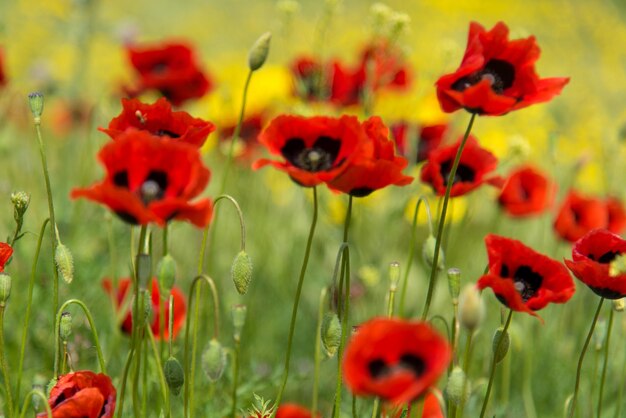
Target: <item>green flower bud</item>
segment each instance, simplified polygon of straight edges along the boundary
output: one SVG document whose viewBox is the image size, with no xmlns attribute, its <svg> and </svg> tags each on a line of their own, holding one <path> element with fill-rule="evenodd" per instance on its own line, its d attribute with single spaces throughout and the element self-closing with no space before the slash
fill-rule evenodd
<svg viewBox="0 0 626 418">
<path fill-rule="evenodd" d="M 622 299 L 617 299 L 612 301 L 613 305 L 613 309 L 617 312 L 622 312 L 625 310 L 626 304 L 625 298 L 620 298 Z"/>
<path fill-rule="evenodd" d="M 43 112 L 44 104 L 44 97 L 42 93 L 38 92 L 33 92 L 28 95 L 28 99 L 31 112 L 36 122 L 40 122 L 41 116 Z"/>
<path fill-rule="evenodd" d="M 485 308 L 479 292 L 475 285 L 469 284 L 462 289 L 459 298 L 459 311 L 458 315 L 460 324 L 471 332 L 473 332 L 483 321 L 485 314 Z"/>
<path fill-rule="evenodd" d="M 389 266 L 389 272 L 390 290 L 395 291 L 400 278 L 400 264 L 397 262 L 392 262 Z"/>
<path fill-rule="evenodd" d="M 341 325 L 337 314 L 329 312 L 324 315 L 321 331 L 321 336 L 322 344 L 328 357 L 333 357 L 336 353 L 340 344 L 341 338 Z"/>
<path fill-rule="evenodd" d="M 247 311 L 247 307 L 244 305 L 234 305 L 232 308 L 232 318 L 234 331 L 233 332 L 233 336 L 236 342 L 240 340 L 241 332 L 245 323 Z"/>
<path fill-rule="evenodd" d="M 20 222 L 28 208 L 30 201 L 30 197 L 26 192 L 21 191 L 17 192 L 11 194 L 11 201 L 14 207 L 14 218 L 16 222 Z"/>
<path fill-rule="evenodd" d="M 492 341 L 492 351 L 495 358 L 496 363 L 501 362 L 507 354 L 510 344 L 510 338 L 508 332 L 503 334 L 504 329 L 501 327 L 495 331 Z M 499 341 L 502 335 L 502 342 Z M 497 348 L 499 344 L 499 349 Z"/>
<path fill-rule="evenodd" d="M 249 52 L 248 59 L 248 64 L 251 71 L 255 71 L 261 68 L 265 62 L 269 53 L 270 42 L 271 38 L 271 32 L 266 32 L 259 37 L 253 45 Z"/>
<path fill-rule="evenodd" d="M 73 257 L 71 252 L 68 247 L 63 244 L 59 242 L 55 252 L 55 261 L 57 268 L 58 273 L 66 283 L 70 284 L 73 280 L 74 274 L 74 268 Z"/>
<path fill-rule="evenodd" d="M 176 263 L 174 259 L 170 254 L 166 254 L 159 262 L 157 266 L 157 277 L 159 282 L 160 288 L 164 294 L 169 294 L 174 285 L 176 274 Z"/>
<path fill-rule="evenodd" d="M 136 257 L 136 262 L 137 276 L 140 289 L 146 289 L 149 282 L 152 276 L 152 266 L 151 255 L 144 253 L 139 253 Z"/>
<path fill-rule="evenodd" d="M 166 382 L 170 390 L 174 395 L 178 395 L 184 383 L 184 372 L 182 367 L 180 363 L 176 358 L 171 356 L 166 361 L 163 368 Z"/>
<path fill-rule="evenodd" d="M 468 384 L 466 376 L 464 372 L 460 367 L 456 366 L 451 372 L 448 378 L 448 381 L 445 390 L 447 397 L 454 405 L 458 405 L 462 402 L 468 399 L 470 392 L 471 392 Z"/>
<path fill-rule="evenodd" d="M 453 304 L 458 304 L 458 300 L 460 292 L 460 288 L 461 274 L 460 269 L 456 268 L 449 268 L 447 271 L 448 284 L 449 292 L 451 296 Z"/>
<path fill-rule="evenodd" d="M 423 246 L 422 255 L 425 263 L 428 267 L 432 268 L 434 260 L 434 256 L 436 244 L 436 239 L 433 235 L 429 235 L 426 239 Z M 440 246 L 437 264 L 437 269 L 440 270 L 444 269 L 445 259 L 444 254 L 442 249 Z"/>
<path fill-rule="evenodd" d="M 59 333 L 60 336 L 63 341 L 66 342 L 71 334 L 72 330 L 72 316 L 70 312 L 64 311 L 61 316 L 60 322 Z"/>
<path fill-rule="evenodd" d="M 227 361 L 226 352 L 220 343 L 216 339 L 212 339 L 202 355 L 202 364 L 205 372 L 211 381 L 217 381 L 222 375 L 225 369 Z"/>
<path fill-rule="evenodd" d="M 0 306 L 4 306 L 10 296 L 12 284 L 12 277 L 5 272 L 0 272 Z"/>
<path fill-rule="evenodd" d="M 251 259 L 245 251 L 244 249 L 237 254 L 232 264 L 231 271 L 231 277 L 239 294 L 244 295 L 248 290 L 249 285 L 251 281 L 253 269 Z"/>
</svg>

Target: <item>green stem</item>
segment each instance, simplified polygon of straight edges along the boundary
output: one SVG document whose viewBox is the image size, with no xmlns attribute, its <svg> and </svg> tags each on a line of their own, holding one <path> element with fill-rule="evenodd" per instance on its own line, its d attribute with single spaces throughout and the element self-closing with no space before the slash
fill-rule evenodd
<svg viewBox="0 0 626 418">
<path fill-rule="evenodd" d="M 469 367 L 471 359 L 471 348 L 472 340 L 474 333 L 473 331 L 470 331 L 467 337 L 466 342 L 464 354 L 463 366 L 462 366 L 465 377 L 462 394 L 457 416 L 462 418 L 465 405 L 465 395 L 467 388 L 467 384 L 469 376 Z M 455 418 L 455 415 L 450 415 L 450 418 Z"/>
<path fill-rule="evenodd" d="M 128 354 L 123 371 L 121 382 L 120 391 L 120 395 L 118 395 L 119 402 L 117 406 L 117 417 L 121 418 L 123 413 L 123 408 L 125 399 L 124 395 L 126 386 L 127 379 L 135 349 L 134 344 L 131 343 L 131 347 Z"/>
<path fill-rule="evenodd" d="M 148 343 L 146 338 L 143 338 L 143 356 L 145 364 L 143 369 L 142 382 L 142 389 L 143 387 L 142 394 L 142 417 L 147 417 L 147 407 L 148 385 L 148 369 L 147 365 L 148 359 Z M 145 335 L 145 331 L 141 332 Z"/>
<path fill-rule="evenodd" d="M 318 202 L 317 189 L 314 185 L 312 189 L 313 195 L 313 215 L 308 237 L 303 262 L 301 268 L 292 310 L 288 339 L 284 368 L 282 380 L 276 399 L 275 405 L 279 407 L 288 379 L 291 354 L 299 302 L 305 275 L 308 263 L 314 234 L 317 222 L 318 214 Z M 275 418 L 276 414 L 276 410 L 272 413 L 271 418 Z"/>
<path fill-rule="evenodd" d="M 495 353 L 499 353 L 508 330 L 512 318 L 513 310 L 509 310 L 509 313 L 504 326 L 502 333 L 501 333 L 492 356 L 492 363 L 491 365 L 489 381 L 486 394 L 483 403 L 480 415 L 480 418 L 483 418 L 485 415 L 489 400 L 493 383 L 498 359 Z"/>
<path fill-rule="evenodd" d="M 573 418 L 575 411 L 578 393 L 579 389 L 582 366 L 585 354 L 592 337 L 604 300 L 604 298 L 600 298 L 600 300 L 589 331 L 582 349 L 579 359 L 577 369 L 576 379 L 574 393 L 571 401 L 569 413 L 568 417 Z"/>
<path fill-rule="evenodd" d="M 191 316 L 187 314 L 185 330 L 185 337 L 183 357 L 184 379 L 185 382 L 183 399 L 184 417 L 189 417 L 190 410 L 193 411 L 193 390 L 195 375 L 195 364 L 197 340 L 198 319 L 194 320 L 194 338 L 191 359 L 189 359 L 189 333 Z M 214 325 L 214 329 L 213 338 L 217 339 L 219 334 L 219 301 L 216 287 L 213 279 L 206 275 L 201 274 L 195 277 L 190 286 L 188 300 L 190 305 L 195 291 L 196 295 L 195 310 L 199 308 L 199 290 L 195 290 L 200 281 L 204 281 L 208 284 L 212 294 L 214 309 L 213 315 Z M 188 309 L 191 310 L 191 305 Z"/>
<path fill-rule="evenodd" d="M 464 147 L 470 135 L 474 121 L 476 117 L 477 113 L 472 113 L 470 120 L 463 138 L 460 144 L 451 169 L 448 178 L 441 214 L 439 218 L 438 228 L 429 283 L 424 309 L 422 316 L 422 320 L 427 318 L 434 291 L 434 286 L 438 268 L 439 253 L 442 241 L 448 205 L 452 187 L 454 183 L 453 180 L 456 174 Z"/>
<path fill-rule="evenodd" d="M 32 266 L 31 267 L 31 273 L 28 288 L 28 296 L 24 321 L 20 352 L 17 381 L 16 390 L 16 396 L 19 398 L 25 353 L 25 348 L 26 344 L 31 313 L 33 292 L 38 261 L 42 244 L 43 236 L 44 235 L 46 226 L 48 225 L 49 219 L 46 219 L 42 224 L 39 235 L 35 254 Z"/>
<path fill-rule="evenodd" d="M 604 351 L 604 359 L 602 372 L 601 377 L 600 385 L 598 402 L 597 411 L 597 417 L 600 418 L 602 410 L 602 402 L 604 385 L 606 376 L 608 360 L 609 348 L 611 334 L 614 316 L 614 309 L 611 309 L 610 311 L 608 327 L 605 344 Z"/>
<path fill-rule="evenodd" d="M 323 287 L 320 293 L 320 297 L 319 301 L 316 334 L 314 357 L 314 367 L 313 388 L 311 412 L 312 417 L 317 417 L 318 403 L 319 389 L 318 387 L 320 375 L 321 355 L 321 333 L 324 316 L 324 309 L 326 301 L 327 288 Z"/>
<path fill-rule="evenodd" d="M 377 418 L 379 415 L 380 402 L 380 398 L 376 397 L 374 401 L 371 418 Z"/>
<path fill-rule="evenodd" d="M 231 398 L 232 396 L 232 401 L 231 418 L 237 418 L 237 391 L 239 372 L 239 361 L 240 343 L 239 339 L 235 339 L 234 343 L 235 345 L 233 355 L 233 384 L 232 393 Z"/>
<path fill-rule="evenodd" d="M 617 400 L 617 404 L 614 416 L 614 418 L 620 418 L 621 416 L 622 403 L 623 397 L 624 387 L 626 383 L 626 382 L 623 381 L 619 383 L 619 384 Z M 625 376 L 626 374 L 626 350 L 624 350 L 625 355 L 623 360 L 621 376 Z"/>
<path fill-rule="evenodd" d="M 163 368 L 160 357 L 159 351 L 158 351 L 154 336 L 148 324 L 146 324 L 145 329 L 149 339 L 152 349 L 153 355 L 155 359 L 157 371 L 159 378 L 159 382 L 165 406 L 165 410 L 169 412 L 169 404 L 168 389 L 164 374 Z"/>
<path fill-rule="evenodd" d="M 20 418 L 24 418 L 26 416 L 26 412 L 29 406 L 29 404 L 33 396 L 38 396 L 43 402 L 46 412 L 48 418 L 53 418 L 52 411 L 48 403 L 48 400 L 46 396 L 42 391 L 37 389 L 32 389 L 26 396 L 22 408 L 21 412 L 19 416 Z"/>
<path fill-rule="evenodd" d="M 9 376 L 8 368 L 5 356 L 4 345 L 5 347 L 4 334 L 4 324 L 5 306 L 3 302 L 0 306 L 0 366 L 2 369 L 3 378 L 5 387 L 7 408 L 8 410 L 8 416 L 12 418 L 14 408 L 13 403 L 13 399 Z"/>
<path fill-rule="evenodd" d="M 241 236 L 240 241 L 240 245 L 241 251 L 245 251 L 246 235 L 246 231 L 245 224 L 242 211 L 236 199 L 231 196 L 226 194 L 222 194 L 214 200 L 214 207 L 217 207 L 217 204 L 222 200 L 226 200 L 231 202 L 234 206 L 237 212 L 239 218 L 240 224 L 240 234 Z"/>
</svg>

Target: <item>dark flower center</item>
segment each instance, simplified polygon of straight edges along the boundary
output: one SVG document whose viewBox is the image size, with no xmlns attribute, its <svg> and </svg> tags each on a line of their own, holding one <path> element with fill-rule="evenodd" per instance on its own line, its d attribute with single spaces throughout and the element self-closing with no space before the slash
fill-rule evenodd
<svg viewBox="0 0 626 418">
<path fill-rule="evenodd" d="M 502 263 L 500 274 L 501 278 L 511 278 L 514 280 L 516 289 L 521 296 L 524 303 L 534 296 L 541 286 L 543 278 L 540 274 L 535 272 L 528 266 L 520 266 L 515 272 L 512 277 L 509 277 L 510 272 L 508 266 Z"/>
<path fill-rule="evenodd" d="M 416 377 L 420 377 L 425 371 L 425 364 L 422 359 L 412 354 L 405 354 L 400 357 L 398 364 L 392 365 L 388 365 L 383 359 L 375 359 L 369 362 L 368 369 L 370 376 L 374 379 L 378 379 L 386 376 L 397 370 L 402 370 L 411 372 Z"/>
<path fill-rule="evenodd" d="M 162 199 L 168 186 L 168 179 L 166 171 L 154 170 L 148 173 L 148 175 L 142 184 L 139 189 L 138 194 L 144 204 L 147 205 L 152 201 Z M 113 182 L 117 187 L 129 188 L 128 172 L 124 170 L 114 174 L 113 178 Z"/>
<path fill-rule="evenodd" d="M 166 73 L 169 69 L 169 64 L 165 61 L 161 61 L 163 62 L 158 62 L 153 65 L 150 69 L 150 72 L 156 75 L 160 75 Z"/>
<path fill-rule="evenodd" d="M 596 259 L 596 257 L 592 254 L 588 254 L 588 258 L 599 263 L 603 264 L 607 264 L 611 262 L 618 256 L 621 254 L 619 251 L 608 251 Z"/>
<path fill-rule="evenodd" d="M 158 136 L 167 136 L 171 138 L 178 138 L 181 136 L 180 135 L 176 133 L 169 130 L 164 129 L 160 129 L 154 132 L 154 134 Z"/>
<path fill-rule="evenodd" d="M 333 167 L 339 153 L 341 146 L 341 141 L 327 136 L 319 136 L 311 148 L 307 148 L 304 141 L 300 138 L 290 138 L 281 149 L 281 153 L 286 160 L 295 167 L 311 172 L 327 171 Z"/>
<path fill-rule="evenodd" d="M 504 60 L 492 59 L 480 70 L 461 78 L 452 84 L 452 89 L 461 92 L 485 79 L 489 80 L 492 89 L 495 93 L 500 94 L 505 90 L 512 86 L 515 79 L 515 67 L 510 63 Z"/>
<path fill-rule="evenodd" d="M 472 168 L 468 166 L 463 164 L 459 164 L 456 172 L 453 179 L 453 184 L 456 184 L 460 182 L 473 182 L 475 179 L 475 172 Z M 444 184 L 446 187 L 450 179 L 450 173 L 453 165 L 453 161 L 446 161 L 441 164 L 440 169 L 440 173 L 443 178 Z"/>
</svg>

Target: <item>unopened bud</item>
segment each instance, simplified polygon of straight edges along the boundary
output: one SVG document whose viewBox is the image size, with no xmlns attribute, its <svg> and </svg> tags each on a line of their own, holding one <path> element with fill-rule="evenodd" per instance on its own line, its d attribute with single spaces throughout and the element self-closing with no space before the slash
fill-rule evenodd
<svg viewBox="0 0 626 418">
<path fill-rule="evenodd" d="M 457 268 L 449 268 L 447 271 L 448 285 L 449 291 L 453 304 L 457 305 L 460 291 L 461 271 Z"/>
<path fill-rule="evenodd" d="M 175 281 L 176 273 L 176 263 L 174 259 L 170 254 L 166 254 L 159 262 L 157 266 L 157 276 L 159 283 L 161 291 L 165 294 L 169 294 L 173 287 Z"/>
<path fill-rule="evenodd" d="M 74 268 L 73 257 L 71 252 L 68 247 L 63 244 L 59 242 L 56 249 L 55 254 L 55 261 L 57 268 L 59 274 L 65 282 L 69 284 L 73 281 L 74 273 Z"/>
<path fill-rule="evenodd" d="M 601 319 L 597 322 L 593 336 L 594 345 L 596 350 L 598 351 L 602 349 L 607 333 L 607 322 L 603 319 Z"/>
<path fill-rule="evenodd" d="M 146 289 L 149 282 L 152 276 L 152 268 L 151 255 L 144 253 L 138 253 L 136 257 L 136 262 L 137 276 L 140 289 Z"/>
<path fill-rule="evenodd" d="M 14 217 L 16 222 L 19 222 L 23 217 L 25 213 L 28 208 L 30 201 L 30 196 L 26 193 L 22 191 L 16 192 L 11 194 L 11 201 L 14 207 Z"/>
<path fill-rule="evenodd" d="M 341 338 L 341 325 L 338 316 L 334 313 L 329 312 L 325 314 L 322 324 L 321 335 L 322 344 L 328 357 L 331 357 L 335 355 L 340 344 Z"/>
<path fill-rule="evenodd" d="M 502 326 L 495 331 L 492 341 L 492 351 L 495 358 L 496 364 L 503 360 L 507 353 L 510 345 L 510 338 L 508 333 L 503 333 L 504 329 Z M 502 341 L 499 340 L 502 338 Z"/>
<path fill-rule="evenodd" d="M 617 312 L 622 312 L 624 311 L 626 306 L 626 302 L 624 298 L 620 298 L 622 299 L 617 299 L 612 301 L 613 305 L 613 309 Z"/>
<path fill-rule="evenodd" d="M 251 259 L 245 251 L 244 249 L 238 253 L 233 262 L 231 269 L 231 277 L 239 294 L 244 295 L 248 290 L 249 285 L 251 281 L 253 269 Z"/>
<path fill-rule="evenodd" d="M 255 71 L 261 68 L 265 62 L 269 53 L 270 42 L 271 38 L 271 32 L 266 32 L 259 37 L 253 45 L 249 52 L 248 59 L 248 64 L 251 71 Z"/>
<path fill-rule="evenodd" d="M 42 93 L 38 92 L 33 92 L 28 95 L 29 106 L 36 123 L 40 122 L 43 111 L 44 105 L 44 97 Z"/>
<path fill-rule="evenodd" d="M 429 235 L 424 242 L 423 249 L 422 253 L 424 261 L 428 267 L 433 268 L 434 257 L 436 244 L 436 239 L 433 235 Z M 443 269 L 445 263 L 445 259 L 443 251 L 440 246 L 438 257 L 437 265 L 437 269 L 439 270 Z"/>
<path fill-rule="evenodd" d="M 64 311 L 61 315 L 59 330 L 59 334 L 62 340 L 66 342 L 71 334 L 72 330 L 72 316 L 70 312 Z"/>
<path fill-rule="evenodd" d="M 474 331 L 483 321 L 485 314 L 485 308 L 479 292 L 475 285 L 469 284 L 462 289 L 459 298 L 459 320 L 460 324 L 470 331 Z"/>
<path fill-rule="evenodd" d="M 247 307 L 244 305 L 234 305 L 232 308 L 233 333 L 235 341 L 240 341 L 241 332 L 245 323 L 247 311 Z"/>
<path fill-rule="evenodd" d="M 222 375 L 225 369 L 227 361 L 226 352 L 220 343 L 216 339 L 212 339 L 202 355 L 202 364 L 205 372 L 211 381 L 217 381 Z"/>
<path fill-rule="evenodd" d="M 620 254 L 615 257 L 610 263 L 609 270 L 609 276 L 614 277 L 618 276 L 622 274 L 626 274 L 626 254 Z"/>
<path fill-rule="evenodd" d="M 12 284 L 12 277 L 5 272 L 0 272 L 0 306 L 4 306 L 10 296 Z"/>
<path fill-rule="evenodd" d="M 164 365 L 164 373 L 166 382 L 170 390 L 174 395 L 178 395 L 184 383 L 184 372 L 182 367 L 179 361 L 174 357 L 169 357 Z"/>
<path fill-rule="evenodd" d="M 448 381 L 445 390 L 447 397 L 454 405 L 458 405 L 467 399 L 469 394 L 470 390 L 465 373 L 460 367 L 456 366 L 451 372 L 448 378 Z"/>
<path fill-rule="evenodd" d="M 394 262 L 390 263 L 389 268 L 389 272 L 390 290 L 395 291 L 400 278 L 400 265 L 399 263 L 394 261 Z"/>
</svg>

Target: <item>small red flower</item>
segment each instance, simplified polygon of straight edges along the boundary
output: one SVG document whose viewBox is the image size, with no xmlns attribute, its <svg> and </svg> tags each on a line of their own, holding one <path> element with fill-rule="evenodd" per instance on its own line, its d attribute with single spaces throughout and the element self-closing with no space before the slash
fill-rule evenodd
<svg viewBox="0 0 626 418">
<path fill-rule="evenodd" d="M 182 43 L 169 43 L 145 47 L 131 46 L 127 50 L 130 61 L 139 74 L 140 78 L 136 87 L 128 90 L 131 95 L 136 95 L 149 90 L 155 90 L 159 92 L 173 104 L 177 107 L 190 99 L 202 97 L 212 89 L 212 83 L 206 74 L 200 70 L 191 47 Z"/>
<path fill-rule="evenodd" d="M 109 377 L 101 373 L 97 374 L 90 371 L 77 371 L 60 377 L 51 391 L 48 402 L 54 418 L 113 418 L 116 400 L 116 391 Z M 37 415 L 38 418 L 47 417 L 45 412 Z"/>
<path fill-rule="evenodd" d="M 568 194 L 561 206 L 554 223 L 554 227 L 558 235 L 565 240 L 572 242 L 576 241 L 593 229 L 600 228 L 606 228 L 608 224 L 609 216 L 606 202 L 598 199 L 591 198 L 581 195 L 577 192 L 572 190 Z"/>
<path fill-rule="evenodd" d="M 476 139 L 471 134 L 467 141 L 459 162 L 450 195 L 452 197 L 464 195 L 480 186 L 485 182 L 497 186 L 501 184 L 502 179 L 498 176 L 488 176 L 497 166 L 497 158 L 489 151 L 480 147 Z M 455 157 L 460 145 L 461 139 L 453 145 L 439 148 L 434 150 L 430 153 L 426 163 L 422 168 L 421 175 L 421 180 L 430 185 L 438 196 L 444 196 Z"/>
<path fill-rule="evenodd" d="M 326 84 L 327 80 L 326 71 L 323 65 L 318 61 L 313 58 L 304 56 L 297 59 L 292 63 L 290 69 L 295 79 L 297 95 L 305 100 L 317 100 L 321 99 L 324 89 L 327 88 Z"/>
<path fill-rule="evenodd" d="M 435 383 L 446 368 L 451 358 L 451 349 L 446 340 L 435 332 L 427 323 L 385 318 L 374 318 L 360 326 L 346 348 L 343 369 L 346 385 L 357 395 L 376 395 L 395 404 L 406 404 L 416 399 Z"/>
<path fill-rule="evenodd" d="M 436 395 L 431 391 L 427 393 L 424 399 L 423 410 L 421 418 L 445 418 L 445 417 L 438 399 Z M 402 416 L 405 406 L 401 406 L 392 409 L 388 414 L 385 410 L 383 407 L 383 418 L 402 418 Z M 409 417 L 409 414 L 405 415 Z"/>
<path fill-rule="evenodd" d="M 114 139 L 129 128 L 147 131 L 154 135 L 167 137 L 199 147 L 203 145 L 208 135 L 215 130 L 215 125 L 211 122 L 196 118 L 183 111 L 172 111 L 171 105 L 165 98 L 161 98 L 153 104 L 145 104 L 136 99 L 122 99 L 122 105 L 123 109 L 120 115 L 112 119 L 107 129 L 99 128 Z"/>
<path fill-rule="evenodd" d="M 362 156 L 371 154 L 373 146 L 356 117 L 350 116 L 344 116 L 337 118 L 318 116 L 309 118 L 300 116 L 286 115 L 281 115 L 272 120 L 268 127 L 261 134 L 259 140 L 273 154 L 282 156 L 284 161 L 262 159 L 255 162 L 252 167 L 256 169 L 269 164 L 287 173 L 297 183 L 307 188 L 333 179 L 343 171 L 352 160 Z"/>
<path fill-rule="evenodd" d="M 565 260 L 565 263 L 575 276 L 584 283 L 599 296 L 610 299 L 619 299 L 626 296 L 626 274 L 620 274 L 614 277 L 609 276 L 610 262 L 619 255 L 626 253 L 626 241 L 619 236 L 605 229 L 596 229 L 587 233 L 574 244 L 572 252 L 572 260 Z"/>
<path fill-rule="evenodd" d="M 105 167 L 107 172 L 105 179 L 89 188 L 74 189 L 71 194 L 72 198 L 84 197 L 106 205 L 126 222 L 143 225 L 152 222 L 162 225 L 172 219 L 187 220 L 199 227 L 205 227 L 210 221 L 212 213 L 212 202 L 208 199 L 202 199 L 194 203 L 188 202 L 203 191 L 210 179 L 210 172 L 202 163 L 199 153 L 195 147 L 169 138 L 154 136 L 147 132 L 128 129 L 104 146 L 99 153 L 99 158 Z"/>
<path fill-rule="evenodd" d="M 527 247 L 519 241 L 495 235 L 489 234 L 485 239 L 489 261 L 489 271 L 479 279 L 477 285 L 479 289 L 490 287 L 501 302 L 512 310 L 528 313 L 537 317 L 535 311 L 543 308 L 549 303 L 564 303 L 569 300 L 576 290 L 573 281 L 564 265 Z"/>
<path fill-rule="evenodd" d="M 0 242 L 0 272 L 3 272 L 6 264 L 11 257 L 13 253 L 13 249 L 9 244 Z"/>
<path fill-rule="evenodd" d="M 614 197 L 608 197 L 605 202 L 607 207 L 608 215 L 608 220 L 607 229 L 612 232 L 620 234 L 626 227 L 626 212 L 622 203 L 620 200 Z"/>
<path fill-rule="evenodd" d="M 305 408 L 297 404 L 292 404 L 288 403 L 282 405 L 277 409 L 276 413 L 275 418 L 313 418 L 313 414 Z M 270 418 L 270 414 L 264 414 L 261 417 L 261 413 L 257 413 L 256 415 L 249 418 Z M 318 412 L 315 417 L 317 418 L 321 418 L 321 416 Z"/>
<path fill-rule="evenodd" d="M 374 191 L 385 187 L 391 184 L 402 186 L 410 184 L 414 178 L 402 174 L 402 170 L 407 166 L 408 162 L 404 157 L 395 155 L 394 144 L 389 138 L 389 131 L 380 118 L 375 115 L 363 123 L 363 128 L 373 144 L 372 153 L 355 160 L 348 164 L 346 169 L 334 179 L 327 184 L 331 189 L 341 191 L 356 197 L 366 196 Z"/>
<path fill-rule="evenodd" d="M 526 216 L 539 214 L 546 210 L 551 204 L 554 196 L 555 187 L 543 173 L 529 166 L 523 166 L 513 171 L 506 180 L 498 198 L 498 201 L 503 210 L 512 216 Z"/>
<path fill-rule="evenodd" d="M 249 160 L 256 156 L 260 144 L 258 138 L 261 132 L 265 122 L 265 116 L 261 113 L 257 113 L 249 116 L 243 120 L 238 139 L 242 141 L 243 145 L 243 149 L 237 153 L 237 157 L 244 160 Z M 236 128 L 236 124 L 231 124 L 229 125 L 222 125 L 218 131 L 218 136 L 221 141 L 231 140 L 234 134 Z"/>
<path fill-rule="evenodd" d="M 413 128 L 417 133 L 417 155 L 415 161 L 417 163 L 427 160 L 431 152 L 439 147 L 442 143 L 445 135 L 448 129 L 448 124 L 425 125 L 420 128 L 411 126 L 405 122 L 401 122 L 391 126 L 390 128 L 400 155 L 407 156 L 408 141 L 415 139 L 415 134 L 411 135 L 410 133 Z"/>
<path fill-rule="evenodd" d="M 163 320 L 165 325 L 163 339 L 169 339 L 169 332 L 167 323 L 169 316 L 169 298 L 160 296 L 158 281 L 153 278 L 151 286 L 152 316 L 151 330 L 157 340 L 161 338 L 160 329 L 161 303 L 164 304 L 165 315 Z M 174 312 L 173 315 L 173 337 L 175 339 L 186 320 L 186 311 L 185 296 L 179 288 L 173 287 L 171 293 L 173 297 Z M 130 278 L 124 278 L 119 281 L 118 288 L 114 295 L 116 299 L 117 309 L 121 308 L 129 290 L 132 285 Z M 132 310 L 130 310 L 124 319 L 121 328 L 125 333 L 130 335 L 132 332 Z M 103 280 L 103 286 L 106 292 L 112 295 L 113 293 L 112 282 L 108 279 Z"/>
<path fill-rule="evenodd" d="M 487 115 L 500 115 L 538 103 L 547 102 L 560 93 L 564 86 L 569 82 L 569 78 L 550 78 L 540 79 L 535 71 L 535 63 L 539 57 L 540 51 L 534 36 L 524 39 L 508 41 L 509 28 L 502 22 L 498 22 L 490 31 L 473 21 L 470 25 L 467 47 L 461 65 L 454 73 L 442 76 L 436 83 L 439 102 L 443 111 L 452 112 L 464 107 L 469 112 Z"/>
</svg>

